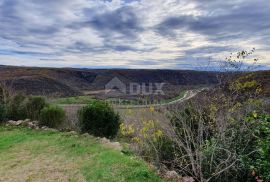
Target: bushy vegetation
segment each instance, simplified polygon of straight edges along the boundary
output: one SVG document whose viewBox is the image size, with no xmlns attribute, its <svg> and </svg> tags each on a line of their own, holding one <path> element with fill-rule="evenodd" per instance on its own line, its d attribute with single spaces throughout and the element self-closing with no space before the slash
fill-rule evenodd
<svg viewBox="0 0 270 182">
<path fill-rule="evenodd" d="M 113 108 L 108 105 L 107 103 L 100 101 L 94 101 L 89 104 L 78 111 L 79 123 L 79 125 L 81 132 L 87 132 L 96 136 L 111 138 L 115 137 L 117 134 L 119 128 L 120 122 L 120 118 L 118 114 L 114 112 Z"/>
<path fill-rule="evenodd" d="M 26 104 L 28 99 L 25 95 L 21 94 L 16 94 L 15 96 L 11 96 L 8 100 L 8 101 L 6 105 L 7 111 L 7 115 L 8 119 L 15 120 L 22 120 L 27 118 L 27 109 Z"/>
<path fill-rule="evenodd" d="M 270 164 L 270 135 L 269 112 L 267 116 L 267 107 L 264 106 L 264 102 L 261 98 L 261 85 L 252 78 L 254 74 L 247 72 L 239 72 L 239 66 L 243 62 L 236 60 L 248 57 L 253 51 L 252 49 L 251 53 L 244 51 L 238 53 L 234 60 L 233 56 L 227 59 L 227 64 L 230 65 L 228 77 L 223 77 L 219 85 L 210 92 L 204 92 L 183 105 L 177 106 L 165 111 L 169 117 L 170 121 L 169 126 L 158 126 L 160 122 L 153 120 L 144 121 L 142 117 L 142 124 L 137 126 L 130 124 L 121 124 L 121 131 L 122 135 L 131 139 L 136 147 L 133 147 L 137 153 L 158 167 L 176 171 L 179 175 L 186 176 L 191 176 L 197 181 L 217 181 L 221 182 L 234 181 L 254 181 L 255 179 L 270 180 L 269 172 Z M 238 72 L 232 72 L 235 68 Z M 149 112 L 152 112 L 152 107 Z"/>
<path fill-rule="evenodd" d="M 4 104 L 0 103 L 0 123 L 4 121 L 6 117 L 6 109 Z"/>
<path fill-rule="evenodd" d="M 270 162 L 269 157 L 270 144 L 269 133 L 269 116 L 260 117 L 258 113 L 263 113 L 264 111 L 260 109 L 260 100 L 249 99 L 241 103 L 231 98 L 227 98 L 223 95 L 215 95 L 211 94 L 213 100 L 206 96 L 197 100 L 195 99 L 180 110 L 177 108 L 169 111 L 169 116 L 171 120 L 170 126 L 162 127 L 158 126 L 158 121 L 151 120 L 143 121 L 141 126 L 135 126 L 132 124 L 122 124 L 120 128 L 121 134 L 131 140 L 135 146 L 135 151 L 145 159 L 159 167 L 177 171 L 180 175 L 187 176 L 191 176 L 198 181 L 247 181 L 256 178 L 251 175 L 253 170 L 259 178 L 269 180 L 269 166 Z M 223 103 L 215 102 L 215 98 Z M 204 102 L 204 105 L 199 104 Z M 149 112 L 152 112 L 151 107 Z"/>
<path fill-rule="evenodd" d="M 5 93 L 5 91 L 4 87 L 0 87 L 0 121 L 2 121 L 6 119 L 15 120 L 21 120 L 28 119 L 35 120 L 39 121 L 40 125 L 42 125 L 50 127 L 56 127 L 60 125 L 65 119 L 65 112 L 62 108 L 56 107 L 58 106 L 49 105 L 44 97 L 32 96 L 27 96 L 23 94 L 19 93 L 11 95 Z"/>
<path fill-rule="evenodd" d="M 17 120 L 22 120 L 28 118 L 34 120 L 39 120 L 41 110 L 47 105 L 45 98 L 41 97 L 34 97 L 28 96 L 28 97 L 22 94 L 16 94 L 16 95 L 9 97 L 8 101 L 6 105 L 7 111 L 7 115 L 8 119 Z"/>
<path fill-rule="evenodd" d="M 4 90 L 1 86 L 0 84 L 0 123 L 4 121 L 6 117 L 6 110 L 5 101 L 4 94 Z"/>
<path fill-rule="evenodd" d="M 57 127 L 62 123 L 64 122 L 65 118 L 65 111 L 60 107 L 52 105 L 49 105 L 41 110 L 40 115 L 40 124 L 43 126 L 47 126 L 53 128 Z"/>
<path fill-rule="evenodd" d="M 174 148 L 174 144 L 171 138 L 166 135 L 165 134 L 155 120 L 143 120 L 141 126 L 135 126 L 133 122 L 133 124 L 126 124 L 122 123 L 120 126 L 120 136 L 124 136 L 125 138 L 129 138 L 130 141 L 136 146 L 137 146 L 137 154 L 141 156 L 147 161 L 152 163 L 156 166 L 160 167 L 164 163 L 162 162 L 166 163 L 172 160 L 173 160 L 174 152 L 175 152 Z M 154 112 L 154 108 L 150 108 L 147 112 L 151 112 L 150 113 Z"/>
<path fill-rule="evenodd" d="M 256 149 L 253 154 L 243 160 L 246 162 L 246 167 L 247 169 L 251 169 L 253 172 L 253 177 L 257 176 L 260 178 L 258 179 L 263 179 L 266 181 L 270 181 L 270 175 L 269 171 L 270 167 L 270 115 L 260 115 L 254 112 L 248 117 L 247 118 L 247 122 L 251 123 L 253 127 L 253 142 L 255 147 L 256 145 Z"/>
<path fill-rule="evenodd" d="M 27 113 L 27 117 L 30 119 L 35 120 L 39 120 L 40 118 L 40 114 L 42 109 L 47 105 L 46 101 L 44 97 L 29 97 L 26 102 L 25 105 Z"/>
</svg>

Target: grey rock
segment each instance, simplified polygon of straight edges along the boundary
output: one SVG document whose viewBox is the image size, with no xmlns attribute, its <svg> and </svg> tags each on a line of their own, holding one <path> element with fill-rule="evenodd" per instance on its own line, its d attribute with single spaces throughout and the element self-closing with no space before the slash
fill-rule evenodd
<svg viewBox="0 0 270 182">
<path fill-rule="evenodd" d="M 52 128 L 47 128 L 43 130 L 48 131 L 57 132 L 59 130 Z"/>
<path fill-rule="evenodd" d="M 188 177 L 183 177 L 181 178 L 181 182 L 195 182 L 195 180 L 191 177 L 190 177 L 186 176 Z"/>
<path fill-rule="evenodd" d="M 16 125 L 16 121 L 10 120 L 6 122 L 10 125 L 16 126 L 14 125 Z"/>
<path fill-rule="evenodd" d="M 104 144 L 110 143 L 110 140 L 104 137 L 100 139 L 101 143 Z"/>
<path fill-rule="evenodd" d="M 16 126 L 22 125 L 24 122 L 23 120 L 19 120 L 16 122 Z"/>
<path fill-rule="evenodd" d="M 71 131 L 69 132 L 63 133 L 63 135 L 68 136 L 77 136 L 78 133 L 75 131 Z"/>
<path fill-rule="evenodd" d="M 88 133 L 84 133 L 83 135 L 82 133 L 82 136 L 87 138 L 92 136 Z"/>
<path fill-rule="evenodd" d="M 107 147 L 115 150 L 122 151 L 123 149 L 122 145 L 118 142 L 112 142 L 108 139 L 104 137 L 100 139 L 100 141 L 103 145 Z"/>
<path fill-rule="evenodd" d="M 29 119 L 25 119 L 24 121 L 28 123 L 28 122 L 32 121 Z"/>
<path fill-rule="evenodd" d="M 168 171 L 166 172 L 164 177 L 166 178 L 164 179 L 171 180 L 178 180 L 182 177 L 175 171 Z"/>
<path fill-rule="evenodd" d="M 29 128 L 34 129 L 36 129 L 38 127 L 35 123 L 31 122 L 27 122 L 29 123 L 27 124 Z"/>
</svg>

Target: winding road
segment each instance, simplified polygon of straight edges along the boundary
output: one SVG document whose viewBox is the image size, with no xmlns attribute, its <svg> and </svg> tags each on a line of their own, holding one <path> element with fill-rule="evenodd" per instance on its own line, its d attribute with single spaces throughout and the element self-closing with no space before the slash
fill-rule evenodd
<svg viewBox="0 0 270 182">
<path fill-rule="evenodd" d="M 154 104 L 144 105 L 114 105 L 115 108 L 122 109 L 126 108 L 130 109 L 135 108 L 146 108 L 151 106 L 153 107 L 157 107 L 168 106 L 180 103 L 190 99 L 194 97 L 199 93 L 207 89 L 208 88 L 202 88 L 200 89 L 194 90 L 190 90 L 186 91 L 186 92 L 183 97 L 169 102 L 167 103 Z M 80 108 L 86 105 L 87 104 L 62 104 L 58 105 L 64 108 L 71 107 L 76 107 Z"/>
<path fill-rule="evenodd" d="M 156 107 L 167 106 L 177 104 L 185 101 L 190 99 L 194 97 L 199 93 L 207 89 L 208 88 L 201 88 L 203 89 L 194 90 L 190 90 L 186 91 L 186 92 L 183 97 L 169 102 L 167 103 L 154 104 L 146 105 L 115 105 L 116 108 L 130 108 L 128 109 L 137 108 L 146 108 L 152 106 L 152 107 Z"/>
</svg>

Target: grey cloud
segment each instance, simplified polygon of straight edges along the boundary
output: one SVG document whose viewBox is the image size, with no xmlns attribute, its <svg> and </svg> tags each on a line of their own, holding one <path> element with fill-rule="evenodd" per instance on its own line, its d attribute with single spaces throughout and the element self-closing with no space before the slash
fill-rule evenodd
<svg viewBox="0 0 270 182">
<path fill-rule="evenodd" d="M 208 36 L 212 40 L 216 41 L 221 40 L 225 40 L 240 39 L 252 37 L 257 36 L 265 36 L 269 35 L 270 29 L 270 4 L 253 2 L 245 3 L 243 0 L 241 4 L 236 5 L 229 2 L 225 4 L 228 6 L 222 6 L 223 3 L 218 4 L 214 1 L 207 1 L 207 4 L 204 0 L 205 5 L 197 6 L 203 8 L 214 8 L 212 9 L 208 9 L 208 14 L 201 16 L 180 16 L 170 17 L 166 19 L 156 27 L 159 33 L 165 36 L 175 36 L 174 30 L 187 30 L 199 33 Z"/>
<path fill-rule="evenodd" d="M 208 54 L 215 53 L 228 52 L 228 53 L 230 52 L 237 51 L 237 48 L 230 46 L 200 46 L 202 47 L 192 48 L 186 51 L 185 52 L 186 55 L 190 55 L 203 54 Z"/>
<path fill-rule="evenodd" d="M 154 51 L 156 50 L 158 54 L 150 53 L 154 55 L 168 55 L 168 59 L 161 60 L 157 57 L 146 60 L 131 61 L 129 66 L 136 65 L 140 66 L 149 65 L 172 65 L 176 68 L 191 68 L 210 59 L 203 56 L 212 53 L 232 52 L 237 49 L 231 43 L 235 44 L 239 41 L 252 39 L 261 46 L 261 51 L 265 52 L 269 52 L 270 48 L 270 3 L 266 0 L 202 0 L 198 1 L 180 0 L 174 1 L 179 3 L 185 1 L 192 4 L 195 3 L 197 10 L 201 12 L 200 16 L 188 15 L 191 12 L 183 12 L 182 16 L 172 14 L 163 11 L 163 5 L 159 4 L 160 9 L 150 11 L 146 13 L 141 11 L 148 11 L 140 7 L 147 6 L 148 1 L 141 1 L 135 4 L 133 0 L 123 0 L 121 5 L 112 5 L 110 0 L 97 1 L 85 0 L 0 0 L 0 45 L 0 54 L 18 57 L 34 57 L 44 61 L 48 58 L 56 60 L 62 56 L 69 55 L 76 57 L 78 61 L 89 52 L 94 56 L 104 53 L 109 54 L 110 52 L 114 53 L 123 52 L 127 55 L 130 53 L 142 53 Z M 190 42 L 182 36 L 189 35 L 186 33 L 195 33 L 209 39 L 212 43 L 211 46 L 206 46 L 195 48 L 195 46 L 200 44 L 201 40 L 190 39 Z M 147 22 L 158 22 L 162 21 L 153 29 L 160 34 L 155 34 L 151 28 L 147 27 Z M 171 54 L 175 55 L 179 48 L 179 53 L 187 56 L 178 59 L 170 60 Z M 173 37 L 167 45 L 172 46 L 171 50 L 162 50 L 160 47 L 166 45 L 167 37 Z M 86 37 L 89 35 L 80 32 L 94 33 L 97 35 Z M 163 13 L 164 20 L 159 19 L 158 13 Z M 219 41 L 227 41 L 223 44 L 219 46 Z M 123 62 L 127 63 L 129 58 L 125 58 Z M 153 41 L 149 39 L 148 35 L 153 37 Z M 147 46 L 147 39 L 151 46 Z M 179 36 L 178 32 L 184 33 Z M 96 40 L 90 41 L 91 37 Z M 4 44 L 11 41 L 9 45 Z M 84 42 L 84 38 L 89 39 Z M 106 60 L 102 60 L 106 65 Z M 39 64 L 38 61 L 33 64 Z M 107 60 L 110 61 L 109 55 Z"/>
<path fill-rule="evenodd" d="M 103 36 L 109 36 L 111 33 L 116 32 L 128 37 L 133 38 L 131 37 L 136 37 L 139 32 L 143 31 L 143 27 L 140 24 L 140 22 L 135 13 L 133 9 L 129 7 L 123 7 L 111 12 L 109 12 L 102 14 L 94 16 L 91 20 L 85 23 L 85 25 L 88 25 L 94 28 L 99 31 L 103 31 Z"/>
<path fill-rule="evenodd" d="M 92 45 L 87 44 L 82 42 L 75 42 L 75 43 L 65 49 L 65 52 L 76 53 L 85 53 L 90 52 L 101 53 L 105 53 L 109 51 L 113 51 L 124 52 L 128 51 L 137 52 L 149 52 L 155 50 L 153 49 L 139 49 L 135 47 L 127 45 L 116 44 L 112 42 L 105 42 L 105 44 L 101 47 L 96 47 Z"/>
<path fill-rule="evenodd" d="M 136 51 L 134 52 L 143 51 L 150 51 L 149 49 L 141 50 L 130 45 L 137 41 L 137 37 L 140 32 L 145 31 L 135 13 L 133 8 L 127 6 L 125 7 L 119 8 L 115 10 L 100 14 L 94 9 L 84 9 L 84 13 L 89 20 L 83 22 L 79 22 L 73 23 L 68 25 L 67 28 L 78 30 L 82 28 L 93 28 L 97 31 L 97 35 L 104 39 L 102 47 L 93 47 L 93 45 L 88 45 L 83 43 L 77 42 L 68 48 L 76 52 L 83 52 L 87 51 L 98 52 L 104 52 L 110 50 L 122 52 L 129 51 Z M 125 45 L 127 41 L 129 45 Z"/>
</svg>

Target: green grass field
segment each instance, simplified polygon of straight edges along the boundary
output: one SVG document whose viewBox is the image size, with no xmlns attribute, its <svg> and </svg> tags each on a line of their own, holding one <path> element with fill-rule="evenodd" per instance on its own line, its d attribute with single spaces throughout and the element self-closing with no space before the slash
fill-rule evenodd
<svg viewBox="0 0 270 182">
<path fill-rule="evenodd" d="M 94 98 L 89 96 L 76 96 L 74 97 L 59 98 L 52 100 L 51 99 L 51 103 L 56 104 L 88 104 L 90 102 L 94 100 Z"/>
<path fill-rule="evenodd" d="M 88 96 L 74 96 L 76 97 L 72 97 L 60 98 L 54 99 L 50 101 L 52 104 L 56 104 L 61 105 L 61 104 L 65 105 L 72 104 L 87 104 L 96 99 L 92 98 L 94 97 Z M 169 103 L 173 101 L 178 100 L 184 97 L 186 91 L 181 91 L 178 96 L 174 98 L 163 100 L 159 102 L 162 104 Z M 143 105 L 143 103 L 140 104 L 138 101 L 134 100 L 126 100 L 120 99 L 120 103 L 124 105 Z M 112 99 L 107 99 L 108 102 L 113 103 L 119 103 L 119 99 L 110 98 Z"/>
<path fill-rule="evenodd" d="M 35 181 L 65 181 L 69 182 L 88 181 L 106 181 L 110 182 L 113 181 L 117 182 L 122 181 L 147 181 L 152 182 L 162 181 L 148 166 L 145 162 L 131 155 L 125 155 L 118 151 L 108 148 L 100 143 L 96 138 L 73 135 L 63 132 L 63 133 L 51 131 L 33 130 L 25 128 L 17 128 L 0 126 L 0 181 L 10 182 L 19 181 L 24 181 L 28 182 Z"/>
<path fill-rule="evenodd" d="M 184 97 L 187 92 L 188 91 L 183 91 L 181 92 L 180 92 L 178 96 L 174 98 L 169 99 L 161 101 L 162 104 L 164 104 L 172 102 L 180 99 Z"/>
</svg>

